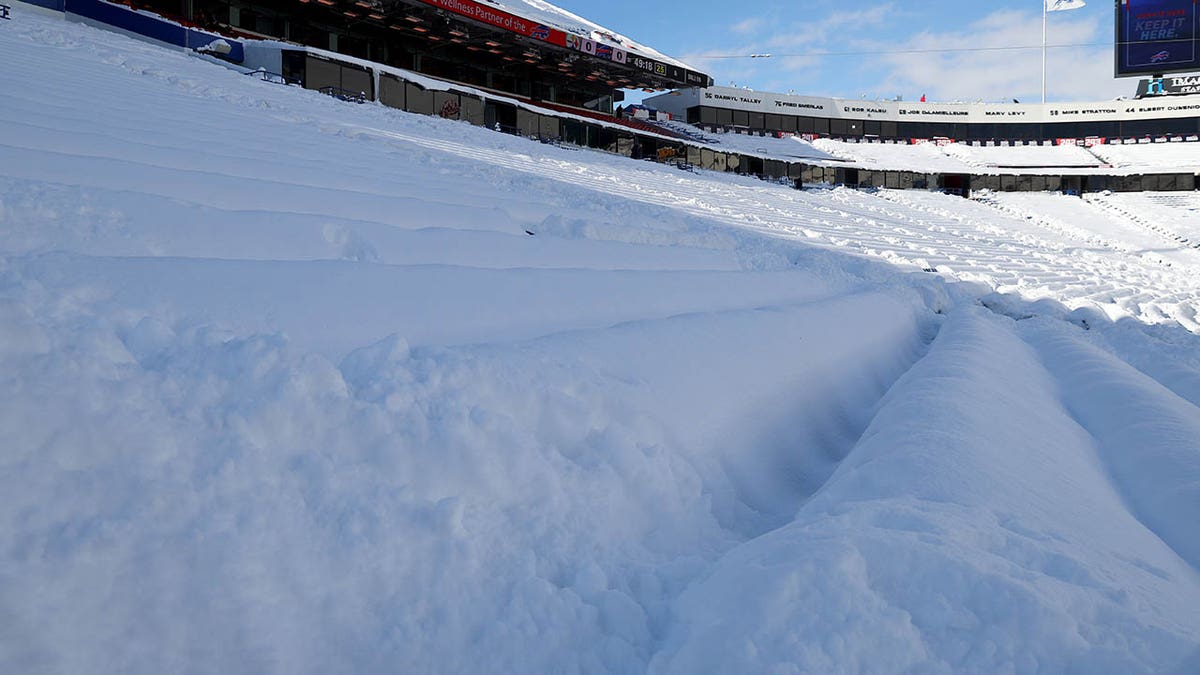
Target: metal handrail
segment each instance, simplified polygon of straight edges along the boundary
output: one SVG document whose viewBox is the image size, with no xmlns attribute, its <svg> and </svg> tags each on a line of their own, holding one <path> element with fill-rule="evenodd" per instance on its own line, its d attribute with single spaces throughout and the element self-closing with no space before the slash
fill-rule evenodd
<svg viewBox="0 0 1200 675">
<path fill-rule="evenodd" d="M 298 81 L 290 80 L 281 74 L 265 70 L 263 67 L 258 69 L 246 72 L 245 75 L 267 82 L 286 85 L 291 84 L 298 84 Z"/>
<path fill-rule="evenodd" d="M 331 86 L 322 87 L 317 90 L 320 93 L 331 96 L 340 100 L 355 103 L 365 103 L 370 100 L 365 92 L 357 92 L 330 85 Z"/>
</svg>

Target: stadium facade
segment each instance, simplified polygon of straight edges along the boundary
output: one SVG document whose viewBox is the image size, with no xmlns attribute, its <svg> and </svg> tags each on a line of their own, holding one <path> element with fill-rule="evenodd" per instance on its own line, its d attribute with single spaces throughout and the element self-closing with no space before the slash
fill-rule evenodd
<svg viewBox="0 0 1200 675">
<path fill-rule="evenodd" d="M 707 86 L 713 82 L 708 76 L 649 47 L 549 4 L 510 0 L 502 5 L 482 0 L 134 0 L 114 4 L 102 0 L 28 0 L 34 4 L 117 27 L 139 22 L 138 18 L 120 14 L 157 15 L 183 27 L 232 38 L 277 40 L 398 68 L 447 81 L 520 97 L 610 113 L 625 89 L 663 90 L 683 86 Z M 303 78 L 303 69 L 280 74 Z M 145 35 L 147 31 L 143 25 L 131 31 Z M 151 34 L 170 43 L 179 41 Z"/>
<path fill-rule="evenodd" d="M 894 140 L 935 139 L 944 138 L 961 142 L 978 141 L 1028 141 L 1083 144 L 1149 136 L 1200 137 L 1200 95 L 1167 95 L 1086 103 L 1024 104 L 942 103 L 856 100 L 782 94 L 727 87 L 690 87 L 646 99 L 646 104 L 701 127 L 789 133 L 819 137 Z"/>
</svg>

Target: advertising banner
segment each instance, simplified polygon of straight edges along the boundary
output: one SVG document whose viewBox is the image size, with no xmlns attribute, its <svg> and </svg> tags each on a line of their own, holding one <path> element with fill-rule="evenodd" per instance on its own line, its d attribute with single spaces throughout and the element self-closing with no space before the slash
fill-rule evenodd
<svg viewBox="0 0 1200 675">
<path fill-rule="evenodd" d="M 1142 98 L 1156 96 L 1168 96 L 1194 94 L 1200 93 L 1200 76 L 1178 76 L 1139 80 L 1136 98 Z"/>
<path fill-rule="evenodd" d="M 568 33 L 471 0 L 419 0 L 425 4 L 455 13 L 461 16 L 518 34 L 585 53 L 591 56 L 621 64 L 631 64 L 638 68 L 675 81 L 698 86 L 709 86 L 712 78 L 651 59 L 629 56 L 626 50 L 602 43 L 590 37 Z"/>
<path fill-rule="evenodd" d="M 1197 48 L 1197 8 L 1195 0 L 1121 0 L 1116 6 L 1116 57 L 1115 72 L 1117 77 L 1193 70 L 1200 69 L 1200 53 Z"/>
<path fill-rule="evenodd" d="M 565 32 L 514 15 L 504 11 L 469 0 L 419 0 L 425 4 L 452 12 L 461 16 L 518 34 L 547 42 L 559 46 L 567 46 L 567 37 Z"/>
</svg>

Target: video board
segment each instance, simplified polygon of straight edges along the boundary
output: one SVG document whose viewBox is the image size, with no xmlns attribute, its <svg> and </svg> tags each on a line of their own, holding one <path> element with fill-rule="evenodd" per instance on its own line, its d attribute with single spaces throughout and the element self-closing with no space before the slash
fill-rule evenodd
<svg viewBox="0 0 1200 675">
<path fill-rule="evenodd" d="M 1198 41 L 1196 0 L 1116 0 L 1115 76 L 1119 77 L 1200 70 L 1200 47 Z"/>
</svg>

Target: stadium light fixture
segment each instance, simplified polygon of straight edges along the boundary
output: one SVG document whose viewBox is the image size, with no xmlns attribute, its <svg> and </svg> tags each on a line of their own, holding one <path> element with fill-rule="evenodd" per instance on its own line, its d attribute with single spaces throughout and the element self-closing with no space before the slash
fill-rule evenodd
<svg viewBox="0 0 1200 675">
<path fill-rule="evenodd" d="M 413 23 L 419 23 L 424 22 L 422 18 L 412 15 L 407 15 L 403 18 L 407 21 Z M 326 0 L 319 0 L 323 2 Z"/>
</svg>

